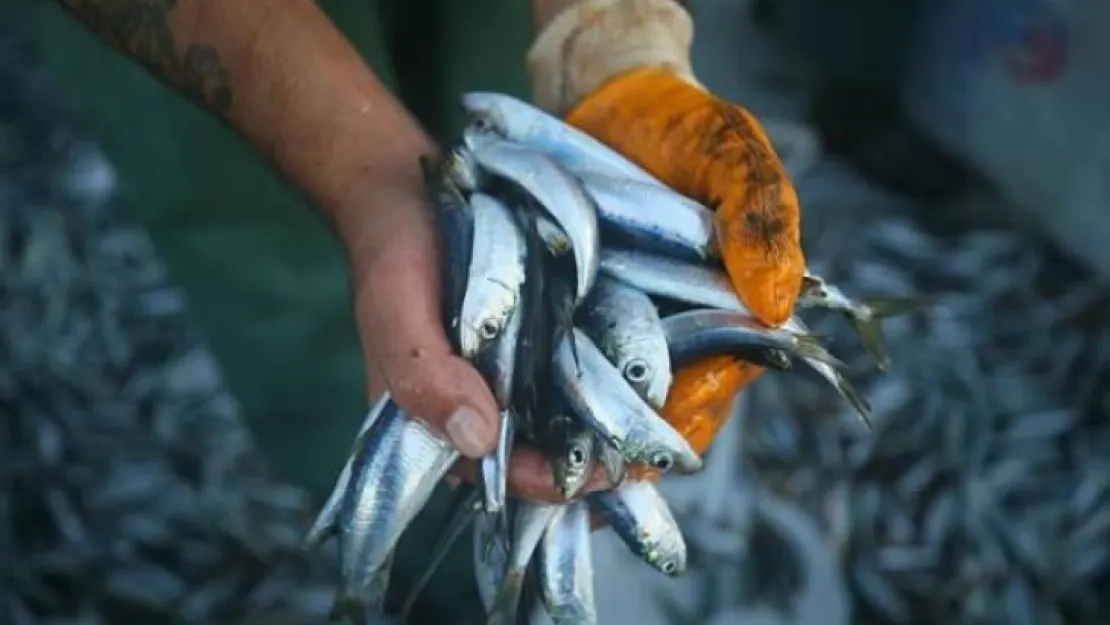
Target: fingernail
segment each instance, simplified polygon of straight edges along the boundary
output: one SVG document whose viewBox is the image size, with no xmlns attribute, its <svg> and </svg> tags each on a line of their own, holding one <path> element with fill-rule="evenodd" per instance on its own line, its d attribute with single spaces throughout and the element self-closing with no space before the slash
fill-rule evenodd
<svg viewBox="0 0 1110 625">
<path fill-rule="evenodd" d="M 446 434 L 457 449 L 465 456 L 473 459 L 477 459 L 486 453 L 490 447 L 490 442 L 496 434 L 491 428 L 489 423 L 482 415 L 472 408 L 463 406 L 456 409 L 448 419 L 445 425 Z"/>
</svg>

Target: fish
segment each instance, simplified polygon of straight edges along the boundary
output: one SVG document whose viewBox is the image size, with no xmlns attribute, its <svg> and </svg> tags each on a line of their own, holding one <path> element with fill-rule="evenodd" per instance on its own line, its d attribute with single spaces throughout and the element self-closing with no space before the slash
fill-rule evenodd
<svg viewBox="0 0 1110 625">
<path fill-rule="evenodd" d="M 499 139 L 492 135 L 472 133 L 466 140 L 477 162 L 482 169 L 517 186 L 530 196 L 566 234 L 572 245 L 572 252 L 575 259 L 575 282 L 576 303 L 580 303 L 591 290 L 597 272 L 600 235 L 595 204 L 578 180 L 544 153 Z"/>
<path fill-rule="evenodd" d="M 427 502 L 436 486 L 459 457 L 459 452 L 416 420 L 410 418 L 389 398 L 381 413 L 356 444 L 357 454 L 351 467 L 349 482 L 335 518 L 340 546 L 341 581 L 336 595 L 335 608 L 337 614 L 352 615 L 378 593 L 382 571 L 388 563 L 399 537 Z"/>
<path fill-rule="evenodd" d="M 635 554 L 653 568 L 669 576 L 678 576 L 687 569 L 687 548 L 679 526 L 662 495 L 652 483 L 646 482 L 628 482 L 616 490 L 593 493 L 588 498 L 590 505 L 600 513 L 612 529 L 630 549 Z"/>
<path fill-rule="evenodd" d="M 516 430 L 526 438 L 534 438 L 535 426 L 544 416 L 550 401 L 552 386 L 550 372 L 553 331 L 550 307 L 546 305 L 547 289 L 546 260 L 539 233 L 536 214 L 519 206 L 516 215 L 526 240 L 526 279 L 520 306 L 522 322 L 517 346 L 512 385 L 511 408 L 514 412 Z"/>
<path fill-rule="evenodd" d="M 594 289 L 582 307 L 581 324 L 586 333 L 617 368 L 630 386 L 653 408 L 658 409 L 664 405 L 673 376 L 667 337 L 656 307 L 647 294 L 615 279 L 602 276 L 597 281 Z"/>
<path fill-rule="evenodd" d="M 499 200 L 481 193 L 474 193 L 470 200 L 474 216 L 474 238 L 466 291 L 462 303 L 458 333 L 461 357 L 472 361 L 480 351 L 488 347 L 503 333 L 513 311 L 518 305 L 525 278 L 525 240 L 510 209 Z"/>
<path fill-rule="evenodd" d="M 471 153 L 465 144 L 460 144 L 453 147 L 443 158 L 442 166 L 443 172 L 454 186 L 460 190 L 471 193 L 479 189 L 481 182 L 481 172 Z"/>
<path fill-rule="evenodd" d="M 563 507 L 527 501 L 519 501 L 513 520 L 512 540 L 510 544 L 505 575 L 489 613 L 488 625 L 515 625 L 517 618 L 528 566 L 550 522 Z"/>
<path fill-rule="evenodd" d="M 676 465 L 688 472 L 700 470 L 703 462 L 684 438 L 669 425 L 625 382 L 623 377 L 586 334 L 577 328 L 573 330 L 581 358 L 581 374 L 575 364 L 569 346 L 569 338 L 562 341 L 556 349 L 553 369 L 555 386 L 562 392 L 577 415 L 588 422 L 603 439 L 618 450 L 627 462 L 645 462 L 661 472 L 667 472 Z"/>
<path fill-rule="evenodd" d="M 607 249 L 602 251 L 599 266 L 600 273 L 614 277 L 653 296 L 675 300 L 695 305 L 751 314 L 736 295 L 727 276 L 721 270 L 654 255 L 627 250 Z M 809 358 L 801 358 L 805 363 L 837 390 L 839 394 L 853 406 L 863 423 L 869 427 L 871 422 L 871 410 L 869 404 L 848 380 L 833 365 Z M 788 319 L 781 327 L 799 334 L 809 334 L 808 328 L 797 316 Z"/>
<path fill-rule="evenodd" d="M 463 95 L 462 104 L 472 126 L 483 132 L 493 132 L 514 142 L 548 154 L 569 169 L 575 171 L 593 171 L 617 178 L 627 178 L 660 186 L 666 186 L 645 170 L 599 141 L 548 113 L 528 103 L 508 95 L 488 92 L 470 92 Z"/>
<path fill-rule="evenodd" d="M 611 234 L 623 238 L 637 247 L 685 259 L 708 262 L 718 259 L 719 255 L 715 233 L 715 217 L 712 211 L 701 204 L 663 186 L 627 178 L 616 178 L 588 172 L 573 171 L 595 202 L 603 234 Z"/>
<path fill-rule="evenodd" d="M 503 584 L 509 565 L 509 545 L 499 528 L 494 516 L 478 514 L 473 519 L 472 559 L 476 583 L 480 599 L 487 613 L 493 613 L 497 595 Z"/>
<path fill-rule="evenodd" d="M 876 298 L 860 301 L 848 297 L 839 288 L 807 270 L 797 302 L 798 306 L 809 308 L 823 308 L 840 312 L 847 316 L 861 339 L 863 346 L 876 362 L 880 370 L 888 370 L 891 364 L 891 360 L 887 352 L 880 322 L 885 318 L 915 312 L 924 308 L 929 304 L 925 298 Z"/>
<path fill-rule="evenodd" d="M 515 419 L 511 410 L 506 409 L 501 412 L 498 438 L 494 453 L 483 457 L 481 464 L 481 471 L 483 483 L 483 492 L 484 508 L 487 513 L 502 513 L 506 502 L 508 477 L 515 434 Z"/>
<path fill-rule="evenodd" d="M 517 304 L 510 313 L 503 330 L 490 347 L 481 351 L 474 357 L 473 364 L 488 384 L 500 408 L 504 410 L 510 407 L 518 353 L 518 345 L 525 317 L 522 301 Z M 524 299 L 522 292 L 520 300 Z"/>
<path fill-rule="evenodd" d="M 672 361 L 678 367 L 686 366 L 706 357 L 729 354 L 738 349 L 742 351 L 756 348 L 780 351 L 843 368 L 843 364 L 822 347 L 816 337 L 778 328 L 768 328 L 753 317 L 740 312 L 718 309 L 697 309 L 670 315 L 661 321 Z"/>
<path fill-rule="evenodd" d="M 453 546 L 482 510 L 479 490 L 473 486 L 465 483 L 459 485 L 453 494 L 452 500 L 448 505 L 444 526 L 438 534 L 440 538 L 432 549 L 429 561 L 424 570 L 410 588 L 407 596 L 398 612 L 399 620 L 403 623 L 408 622 L 412 610 L 415 606 L 417 600 L 445 559 Z"/>
<path fill-rule="evenodd" d="M 550 465 L 556 488 L 564 498 L 568 500 L 578 494 L 585 485 L 589 477 L 589 470 L 594 457 L 596 437 L 591 429 L 574 415 L 564 398 L 559 394 L 555 394 L 550 416 L 543 421 L 536 437 L 536 445 L 546 456 Z"/>
<path fill-rule="evenodd" d="M 419 161 L 440 237 L 441 261 L 443 279 L 442 298 L 443 317 L 447 333 L 456 352 L 461 352 L 458 329 L 462 311 L 463 300 L 467 289 L 469 268 L 474 241 L 474 218 L 471 208 L 462 191 L 449 179 L 443 162 L 424 156 Z"/>
<path fill-rule="evenodd" d="M 372 406 L 365 417 L 356 436 L 356 443 L 346 461 L 328 498 L 321 509 L 302 543 L 302 549 L 306 552 L 314 550 L 329 538 L 335 535 L 338 529 L 338 514 L 348 488 L 353 464 L 358 453 L 358 445 L 370 429 L 379 419 L 384 412 L 393 410 L 391 396 L 386 392 Z"/>
<path fill-rule="evenodd" d="M 563 506 L 548 525 L 538 549 L 539 571 L 539 582 L 543 604 L 554 625 L 589 625 L 597 623 L 598 618 L 593 594 L 594 582 L 591 543 L 590 511 L 587 502 L 577 501 Z"/>
</svg>

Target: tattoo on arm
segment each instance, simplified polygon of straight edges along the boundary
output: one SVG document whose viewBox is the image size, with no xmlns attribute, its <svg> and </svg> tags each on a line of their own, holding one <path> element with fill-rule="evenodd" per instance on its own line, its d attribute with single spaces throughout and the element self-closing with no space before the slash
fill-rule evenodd
<svg viewBox="0 0 1110 625">
<path fill-rule="evenodd" d="M 183 47 L 175 39 L 169 19 L 179 0 L 58 0 L 62 6 L 115 47 L 144 65 L 156 75 L 170 82 L 186 95 L 216 114 L 225 115 L 231 109 L 233 96 L 229 77 L 217 49 L 211 45 L 196 42 Z"/>
</svg>

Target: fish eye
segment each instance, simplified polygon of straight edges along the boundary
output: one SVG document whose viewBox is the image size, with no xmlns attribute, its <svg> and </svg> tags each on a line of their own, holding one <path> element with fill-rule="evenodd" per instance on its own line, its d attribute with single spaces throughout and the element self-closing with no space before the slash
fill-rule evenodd
<svg viewBox="0 0 1110 625">
<path fill-rule="evenodd" d="M 568 451 L 568 457 L 569 465 L 576 468 L 584 465 L 587 460 L 585 451 L 581 447 L 575 446 Z"/>
<path fill-rule="evenodd" d="M 471 120 L 472 129 L 482 132 L 492 131 L 494 128 L 492 121 L 487 115 L 475 115 Z"/>
<path fill-rule="evenodd" d="M 673 459 L 668 453 L 658 452 L 651 457 L 650 461 L 650 465 L 654 468 L 660 471 L 665 472 L 669 471 L 673 466 Z"/>
<path fill-rule="evenodd" d="M 650 369 L 645 361 L 638 359 L 629 361 L 625 366 L 624 373 L 627 380 L 633 383 L 641 383 L 647 379 Z"/>
<path fill-rule="evenodd" d="M 478 329 L 480 337 L 486 340 L 491 340 L 497 337 L 501 329 L 500 323 L 493 319 L 489 319 L 482 321 Z"/>
<path fill-rule="evenodd" d="M 667 561 L 661 562 L 660 568 L 661 572 L 667 575 L 675 575 L 678 570 L 677 564 L 672 561 Z"/>
</svg>

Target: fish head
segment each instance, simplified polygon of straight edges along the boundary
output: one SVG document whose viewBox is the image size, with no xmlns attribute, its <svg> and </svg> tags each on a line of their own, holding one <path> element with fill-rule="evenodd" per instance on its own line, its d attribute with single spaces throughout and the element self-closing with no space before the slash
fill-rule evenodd
<svg viewBox="0 0 1110 625">
<path fill-rule="evenodd" d="M 475 129 L 495 133 L 507 137 L 510 126 L 511 109 L 517 108 L 511 98 L 500 94 L 481 92 L 471 92 L 463 95 L 463 107 L 466 111 L 469 125 Z"/>
<path fill-rule="evenodd" d="M 510 321 L 519 299 L 518 294 L 501 283 L 486 279 L 472 280 L 464 297 L 459 317 L 458 330 L 458 343 L 462 357 L 471 361 L 480 354 L 498 343 L 501 336 L 505 334 L 510 325 Z"/>
<path fill-rule="evenodd" d="M 646 551 L 644 559 L 649 565 L 666 575 L 676 577 L 684 573 L 687 567 L 686 547 L 682 537 L 675 532 L 675 536 L 664 536 L 646 545 Z"/>
<path fill-rule="evenodd" d="M 479 188 L 479 182 L 480 171 L 467 145 L 459 145 L 449 151 L 444 160 L 444 171 L 449 181 L 460 190 L 474 191 Z"/>
<path fill-rule="evenodd" d="M 554 481 L 557 489 L 564 498 L 568 500 L 578 494 L 585 485 L 589 474 L 589 469 L 594 453 L 594 436 L 588 428 L 580 427 L 565 430 L 550 461 Z"/>
<path fill-rule="evenodd" d="M 661 349 L 636 349 L 629 353 L 623 354 L 620 360 L 621 375 L 640 397 L 652 407 L 658 409 L 664 405 L 673 378 L 665 342 L 661 342 Z"/>
<path fill-rule="evenodd" d="M 496 314 L 488 314 L 479 317 L 468 319 L 461 317 L 458 330 L 460 350 L 464 358 L 469 359 L 475 358 L 496 342 L 501 335 L 504 327 L 504 319 Z"/>
</svg>

